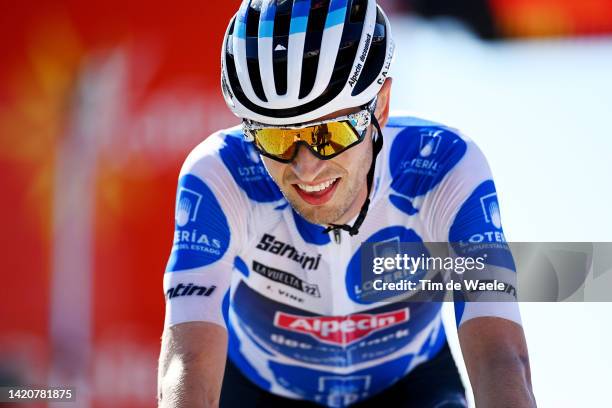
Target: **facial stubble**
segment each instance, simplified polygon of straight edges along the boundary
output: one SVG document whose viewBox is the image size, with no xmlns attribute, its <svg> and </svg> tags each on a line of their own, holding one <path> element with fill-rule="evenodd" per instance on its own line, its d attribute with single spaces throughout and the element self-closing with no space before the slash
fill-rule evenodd
<svg viewBox="0 0 612 408">
<path fill-rule="evenodd" d="M 282 185 L 286 187 L 281 189 L 283 194 L 294 210 L 311 223 L 323 225 L 335 224 L 344 217 L 347 212 L 355 206 L 355 202 L 361 199 L 362 202 L 357 203 L 360 209 L 364 199 L 360 194 L 361 190 L 366 187 L 367 179 L 367 174 L 371 165 L 372 155 L 372 143 L 367 143 L 368 147 L 364 151 L 362 156 L 358 158 L 354 158 L 348 163 L 355 165 L 354 169 L 347 169 L 336 163 L 332 163 L 333 167 L 321 174 L 319 178 L 323 180 L 331 178 L 340 177 L 340 182 L 330 202 L 320 206 L 316 206 L 305 203 L 295 190 L 295 188 L 289 180 L 293 180 L 296 178 L 289 166 L 287 168 L 283 177 L 285 181 Z M 325 175 L 329 172 L 329 177 Z"/>
</svg>

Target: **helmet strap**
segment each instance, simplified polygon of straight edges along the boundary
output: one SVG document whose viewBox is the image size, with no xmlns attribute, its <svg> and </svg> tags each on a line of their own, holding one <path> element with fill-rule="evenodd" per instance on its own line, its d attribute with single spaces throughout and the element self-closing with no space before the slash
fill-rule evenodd
<svg viewBox="0 0 612 408">
<path fill-rule="evenodd" d="M 382 148 L 383 142 L 382 132 L 379 124 L 374 114 L 371 115 L 373 125 L 375 126 L 377 133 L 373 141 L 373 153 L 372 162 L 367 177 L 367 196 L 365 201 L 360 210 L 360 213 L 352 226 L 345 224 L 331 224 L 322 231 L 326 234 L 336 229 L 348 231 L 351 236 L 358 234 L 361 225 L 365 219 L 370 203 L 370 195 L 372 187 L 375 168 L 376 159 Z"/>
</svg>

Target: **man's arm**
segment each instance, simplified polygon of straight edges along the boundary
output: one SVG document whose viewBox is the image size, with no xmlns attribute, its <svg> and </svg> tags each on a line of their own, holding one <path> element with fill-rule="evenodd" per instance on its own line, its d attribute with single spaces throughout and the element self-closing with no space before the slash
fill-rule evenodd
<svg viewBox="0 0 612 408">
<path fill-rule="evenodd" d="M 460 326 L 458 332 L 459 340 L 469 377 L 474 393 L 475 403 L 478 408 L 499 407 L 536 407 L 535 399 L 532 388 L 528 353 L 523 330 L 521 326 L 509 320 L 493 317 L 478 317 L 465 322 Z"/>
<path fill-rule="evenodd" d="M 163 333 L 158 372 L 158 408 L 209 407 L 218 407 L 227 351 L 227 334 L 226 329 L 216 324 L 203 322 L 188 322 L 165 328 Z"/>
</svg>

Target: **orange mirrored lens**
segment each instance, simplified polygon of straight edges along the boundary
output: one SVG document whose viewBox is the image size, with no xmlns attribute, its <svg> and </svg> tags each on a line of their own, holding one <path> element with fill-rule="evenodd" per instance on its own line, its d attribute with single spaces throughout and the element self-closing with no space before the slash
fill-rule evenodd
<svg viewBox="0 0 612 408">
<path fill-rule="evenodd" d="M 270 155 L 286 160 L 291 159 L 299 142 L 304 142 L 320 155 L 324 157 L 333 155 L 338 153 L 350 146 L 359 140 L 359 136 L 353 127 L 347 122 L 331 122 L 299 129 L 273 128 L 268 128 L 260 129 L 255 131 L 255 141 L 260 149 Z"/>
</svg>

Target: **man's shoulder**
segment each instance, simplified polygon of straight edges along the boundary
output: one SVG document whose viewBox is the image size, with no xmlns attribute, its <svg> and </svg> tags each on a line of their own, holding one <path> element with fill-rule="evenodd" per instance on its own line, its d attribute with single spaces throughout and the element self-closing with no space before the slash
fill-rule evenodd
<svg viewBox="0 0 612 408">
<path fill-rule="evenodd" d="M 456 129 L 441 123 L 412 115 L 392 115 L 388 121 L 385 131 L 386 158 L 392 189 L 406 197 L 415 197 L 423 195 L 432 190 L 448 175 L 452 172 L 457 172 L 469 168 L 468 162 L 473 164 L 479 161 L 477 157 L 480 151 L 473 141 Z"/>
<path fill-rule="evenodd" d="M 390 115 L 384 134 L 388 149 L 389 158 L 391 162 L 399 160 L 403 161 L 409 159 L 434 159 L 439 163 L 460 156 L 473 143 L 471 139 L 455 128 L 439 122 L 408 114 Z"/>
<path fill-rule="evenodd" d="M 437 120 L 430 119 L 410 112 L 395 112 L 390 115 L 388 122 L 385 127 L 386 133 L 390 133 L 394 140 L 397 135 L 403 134 L 402 141 L 408 143 L 417 141 L 415 139 L 411 139 L 405 135 L 436 132 L 440 135 L 445 134 L 452 135 L 466 142 L 471 142 L 471 139 L 464 135 L 461 131 L 454 127 Z"/>
<path fill-rule="evenodd" d="M 240 129 L 239 125 L 231 128 L 219 130 L 211 134 L 191 150 L 184 161 L 181 173 L 188 173 L 193 171 L 202 166 L 207 166 L 219 161 L 224 151 L 228 149 L 227 142 L 231 145 L 239 141 Z"/>
<path fill-rule="evenodd" d="M 251 142 L 245 141 L 240 125 L 230 128 L 221 130 L 212 134 L 192 150 L 185 161 L 181 170 L 181 174 L 193 174 L 208 182 L 215 180 L 227 187 L 231 184 L 238 186 L 247 196 L 251 200 L 257 202 L 273 202 L 282 198 L 280 191 L 267 172 L 259 154 Z"/>
</svg>

